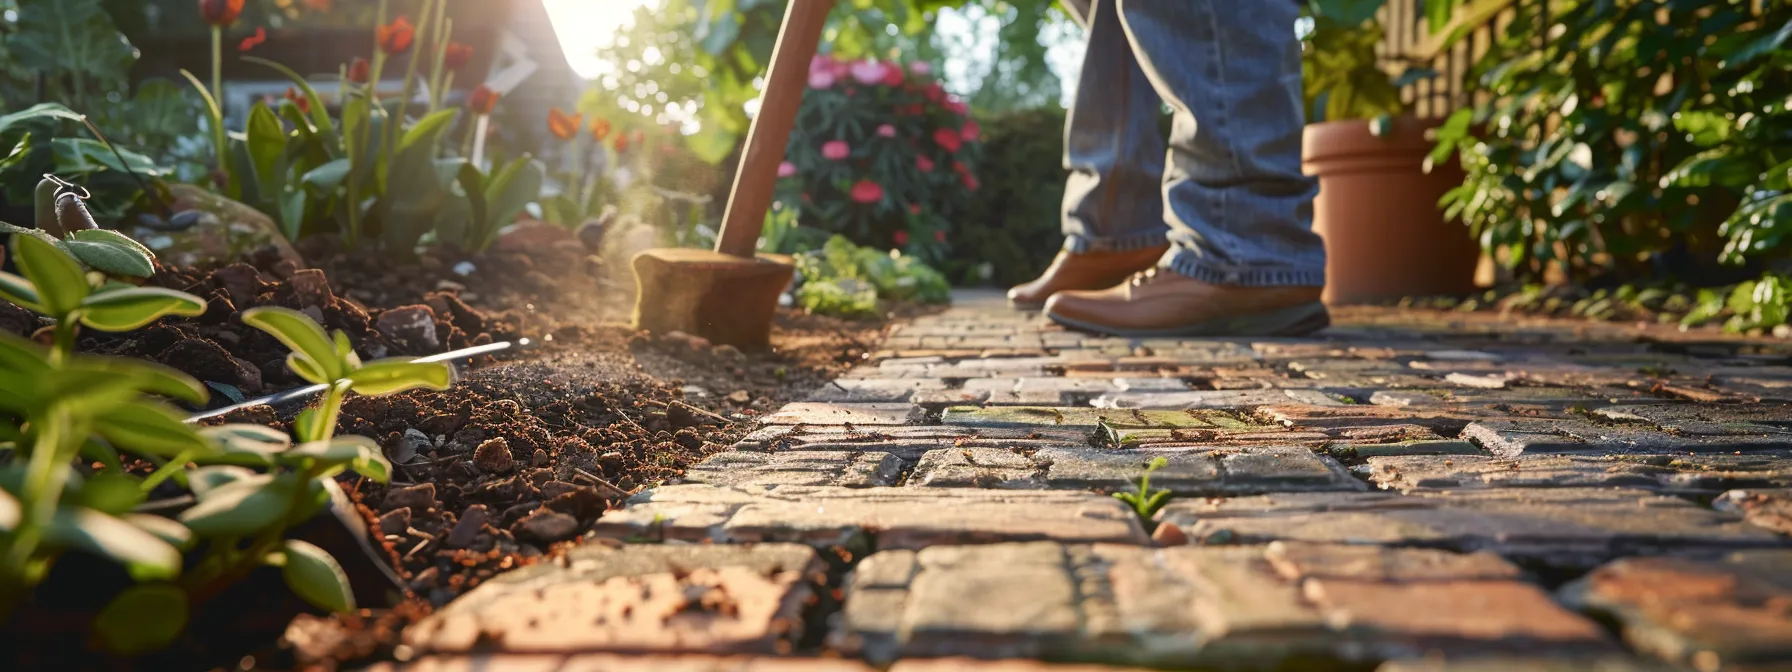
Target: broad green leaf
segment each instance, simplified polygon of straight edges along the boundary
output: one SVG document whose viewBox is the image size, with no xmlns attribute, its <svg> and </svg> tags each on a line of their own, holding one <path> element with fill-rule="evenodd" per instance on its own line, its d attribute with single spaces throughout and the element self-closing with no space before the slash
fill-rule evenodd
<svg viewBox="0 0 1792 672">
<path fill-rule="evenodd" d="M 88 267 L 101 272 L 113 275 L 142 278 L 150 277 L 155 272 L 150 258 L 141 254 L 134 248 L 109 242 L 92 242 L 73 240 L 64 242 L 64 246 L 75 258 Z"/>
<path fill-rule="evenodd" d="M 205 313 L 207 303 L 198 297 L 171 289 L 156 287 L 138 287 L 129 289 L 106 291 L 91 295 L 83 303 L 81 322 L 89 327 L 108 332 L 123 332 L 137 329 L 168 315 L 194 317 Z"/>
<path fill-rule="evenodd" d="M 326 106 L 307 79 L 288 67 L 277 62 L 253 56 L 246 56 L 241 59 L 246 62 L 255 63 L 276 70 L 289 79 L 307 98 L 313 122 L 318 130 L 326 136 L 334 135 L 334 126 Z"/>
<path fill-rule="evenodd" d="M 482 224 L 483 234 L 478 244 L 480 250 L 488 246 L 495 240 L 499 230 L 517 217 L 530 202 L 536 201 L 540 198 L 546 171 L 541 163 L 526 155 L 507 165 L 492 178 L 485 191 L 486 221 Z"/>
<path fill-rule="evenodd" d="M 333 438 L 327 441 L 314 441 L 297 445 L 282 455 L 282 460 L 296 467 L 315 474 L 327 474 L 339 467 L 347 467 L 377 482 L 384 482 L 388 479 L 391 468 L 378 444 L 366 437 L 350 435 Z"/>
<path fill-rule="evenodd" d="M 398 145 L 397 152 L 402 153 L 409 149 L 426 149 L 433 155 L 435 147 L 439 142 L 441 136 L 458 113 L 457 109 L 445 109 L 426 115 L 406 130 Z"/>
<path fill-rule="evenodd" d="M 130 237 L 109 229 L 89 229 L 72 232 L 71 238 L 76 241 L 103 243 L 110 243 L 133 248 L 146 257 L 154 258 L 154 253 L 148 248 Z"/>
<path fill-rule="evenodd" d="M 80 503 L 84 506 L 111 515 L 121 515 L 131 511 L 146 499 L 141 487 L 142 479 L 127 474 L 117 473 L 99 473 L 88 477 L 83 485 Z"/>
<path fill-rule="evenodd" d="M 326 383 L 342 378 L 345 373 L 342 360 L 335 353 L 331 340 L 317 323 L 307 316 L 291 309 L 263 306 L 243 311 L 242 318 L 245 323 L 269 333 L 292 350 L 294 356 L 309 359 L 316 368 L 306 371 L 295 370 L 301 377 L 309 373 L 319 377 L 305 377 L 309 381 L 315 383 Z"/>
<path fill-rule="evenodd" d="M 48 310 L 42 305 L 41 300 L 35 287 L 30 281 L 20 276 L 0 271 L 0 300 L 4 300 L 31 311 L 44 314 Z"/>
<path fill-rule="evenodd" d="M 20 270 L 36 289 L 44 305 L 53 316 L 67 315 L 77 309 L 91 290 L 84 272 L 76 261 L 52 244 L 30 236 L 14 236 L 13 243 L 15 247 L 14 260 Z"/>
<path fill-rule="evenodd" d="M 90 374 L 104 378 L 108 377 L 122 379 L 136 390 L 198 405 L 204 404 L 210 397 L 204 386 L 190 376 L 172 368 L 143 360 L 85 355 L 76 357 L 64 367 L 65 374 Z"/>
<path fill-rule="evenodd" d="M 120 516 L 122 520 L 157 537 L 182 551 L 190 549 L 195 539 L 189 529 L 172 519 L 157 515 L 140 513 L 127 513 Z"/>
<path fill-rule="evenodd" d="M 176 548 L 154 535 L 115 517 L 91 509 L 64 507 L 56 511 L 52 522 L 45 530 L 45 539 L 54 547 L 80 550 L 112 559 L 126 566 L 132 577 L 140 581 L 165 580 L 177 577 L 181 568 L 181 556 Z"/>
<path fill-rule="evenodd" d="M 83 116 L 58 103 L 41 103 L 20 111 L 0 116 L 0 135 L 6 134 L 14 125 L 30 120 L 45 118 L 78 122 L 84 120 Z"/>
<path fill-rule="evenodd" d="M 215 465 L 193 469 L 188 476 L 189 487 L 197 499 L 202 501 L 210 497 L 215 492 L 224 487 L 235 483 L 254 480 L 265 482 L 272 480 L 272 476 L 263 475 L 244 467 L 229 465 Z"/>
<path fill-rule="evenodd" d="M 276 456 L 291 446 L 291 438 L 284 433 L 265 426 L 245 424 L 229 424 L 200 430 L 202 435 L 218 444 L 221 450 L 220 454 L 204 460 L 207 464 L 229 464 L 247 466 L 271 466 Z"/>
<path fill-rule="evenodd" d="M 284 556 L 283 576 L 287 585 L 298 596 L 314 606 L 338 613 L 346 613 L 355 610 L 355 600 L 345 572 L 336 560 L 324 550 L 305 541 L 290 539 L 284 542 Z"/>
<path fill-rule="evenodd" d="M 351 371 L 361 366 L 360 360 L 354 349 L 345 331 L 336 330 L 331 333 L 334 348 L 338 357 L 344 364 L 344 371 Z"/>
<path fill-rule="evenodd" d="M 353 382 L 351 390 L 362 395 L 377 396 L 423 387 L 434 389 L 446 389 L 453 381 L 453 368 L 445 363 L 417 363 L 405 358 L 385 358 L 364 364 L 358 369 L 348 374 L 347 379 Z"/>
<path fill-rule="evenodd" d="M 216 454 L 215 446 L 201 437 L 193 426 L 184 422 L 181 414 L 173 408 L 160 404 L 141 403 L 120 407 L 94 420 L 95 430 L 116 448 L 134 453 L 170 458 L 185 452 L 196 456 Z"/>
<path fill-rule="evenodd" d="M 278 116 L 264 103 L 258 102 L 252 107 L 246 130 L 246 148 L 261 197 L 270 201 L 276 198 L 281 191 L 281 183 L 284 176 L 279 174 L 283 155 L 286 150 L 288 136 Z"/>
<path fill-rule="evenodd" d="M 180 514 L 179 520 L 201 538 L 237 538 L 256 534 L 283 519 L 292 500 L 292 496 L 300 484 L 297 475 L 288 473 L 275 477 L 266 476 L 235 481 L 213 490 L 193 507 Z"/>
<path fill-rule="evenodd" d="M 189 616 L 189 605 L 186 593 L 177 586 L 169 584 L 147 584 L 128 587 L 115 597 L 96 615 L 93 626 L 106 649 L 114 653 L 126 655 L 138 655 L 161 650 L 174 642 L 185 629 Z"/>
<path fill-rule="evenodd" d="M 330 161 L 319 166 L 306 173 L 301 179 L 302 183 L 313 193 L 319 195 L 326 195 L 332 193 L 341 186 L 349 175 L 352 164 L 349 159 L 343 158 Z"/>
</svg>

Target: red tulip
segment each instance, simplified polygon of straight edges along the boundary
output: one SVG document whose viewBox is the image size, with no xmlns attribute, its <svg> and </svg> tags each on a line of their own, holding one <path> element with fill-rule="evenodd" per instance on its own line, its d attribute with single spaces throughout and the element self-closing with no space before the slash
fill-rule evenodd
<svg viewBox="0 0 1792 672">
<path fill-rule="evenodd" d="M 254 34 L 242 40 L 239 44 L 239 51 L 246 52 L 263 43 L 267 40 L 267 34 L 264 27 L 257 27 Z"/>
<path fill-rule="evenodd" d="M 244 7 L 245 0 L 199 0 L 198 6 L 201 17 L 207 24 L 218 27 L 227 27 L 234 24 L 238 19 Z"/>
<path fill-rule="evenodd" d="M 549 130 L 557 138 L 570 141 L 578 135 L 582 127 L 582 114 L 574 114 L 570 115 L 557 108 L 550 108 L 548 122 Z"/>
<path fill-rule="evenodd" d="M 351 83 L 360 84 L 366 84 L 370 78 L 370 65 L 366 58 L 357 57 L 350 65 L 347 72 L 347 78 Z"/>
<path fill-rule="evenodd" d="M 474 52 L 470 46 L 456 42 L 451 42 L 446 49 L 444 59 L 444 67 L 450 70 L 457 71 L 466 66 Z"/>
<path fill-rule="evenodd" d="M 309 97 L 301 94 L 295 87 L 289 87 L 285 94 L 285 98 L 293 102 L 301 112 L 309 114 L 311 110 Z"/>
<path fill-rule="evenodd" d="M 962 147 L 962 139 L 957 130 L 949 128 L 941 128 L 934 131 L 933 138 L 936 144 L 950 152 L 956 152 Z"/>
<path fill-rule="evenodd" d="M 399 16 L 390 25 L 376 27 L 376 40 L 381 51 L 390 56 L 404 53 L 411 48 L 415 35 L 415 28 L 405 17 Z"/>
<path fill-rule="evenodd" d="M 883 189 L 880 184 L 869 180 L 861 180 L 852 186 L 849 196 L 856 202 L 863 204 L 875 203 L 882 200 L 884 195 Z"/>
<path fill-rule="evenodd" d="M 473 90 L 469 97 L 468 106 L 475 114 L 486 115 L 491 114 L 501 95 L 487 86 L 482 84 Z"/>
</svg>

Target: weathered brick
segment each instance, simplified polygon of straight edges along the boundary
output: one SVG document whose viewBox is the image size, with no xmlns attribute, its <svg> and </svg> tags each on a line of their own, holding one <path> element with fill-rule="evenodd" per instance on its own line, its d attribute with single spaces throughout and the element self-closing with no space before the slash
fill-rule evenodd
<svg viewBox="0 0 1792 672">
<path fill-rule="evenodd" d="M 1368 458 L 1372 481 L 1383 488 L 1403 490 L 1502 487 L 1635 487 L 1686 493 L 1712 493 L 1746 485 L 1792 485 L 1792 454 L 1781 453 L 1772 455 L 1736 455 L 1640 456 L 1526 455 L 1516 458 L 1500 458 L 1483 455 L 1411 455 Z"/>
<path fill-rule="evenodd" d="M 988 448 L 954 448 L 929 451 L 922 456 L 907 482 L 911 486 L 970 488 L 1038 488 L 1044 485 L 1038 473 L 1043 470 L 1033 459 L 1011 450 Z"/>
<path fill-rule="evenodd" d="M 1720 510 L 1743 515 L 1751 524 L 1792 536 L 1792 489 L 1748 489 L 1726 492 L 1714 502 L 1714 506 Z"/>
<path fill-rule="evenodd" d="M 1601 567 L 1564 589 L 1564 600 L 1619 622 L 1627 641 L 1642 651 L 1672 662 L 1702 670 L 1772 668 L 1792 664 L 1792 600 L 1792 550 L 1742 551 L 1722 559 L 1698 560 L 1679 558 L 1625 558 Z"/>
<path fill-rule="evenodd" d="M 791 541 L 822 547 L 921 548 L 934 545 L 1048 539 L 1072 542 L 1145 543 L 1146 537 L 1132 511 L 1116 499 L 1083 492 L 924 488 L 879 488 L 861 489 L 797 486 L 734 488 L 703 485 L 670 485 L 647 491 L 632 498 L 626 509 L 607 512 L 593 527 L 597 535 L 621 539 L 656 539 L 737 543 Z"/>
<path fill-rule="evenodd" d="M 918 406 L 905 403 L 840 403 L 798 402 L 787 405 L 775 413 L 764 418 L 761 422 L 765 425 L 839 425 L 872 426 L 917 424 L 925 419 L 925 410 Z"/>
<path fill-rule="evenodd" d="M 543 563 L 495 576 L 404 632 L 405 643 L 418 653 L 465 653 L 482 647 L 510 653 L 675 652 L 782 654 L 803 630 L 802 607 L 813 594 L 812 578 L 822 574 L 826 566 L 810 547 L 791 544 L 764 544 L 753 546 L 589 546 L 571 551 L 564 563 Z"/>
<path fill-rule="evenodd" d="M 1102 449 L 1043 449 L 1032 455 L 1035 462 L 1050 463 L 1045 482 L 1054 488 L 1091 488 L 1109 491 L 1133 490 L 1146 465 L 1159 456 L 1166 459 L 1165 466 L 1152 474 L 1151 484 L 1154 489 L 1167 489 L 1178 495 L 1203 496 L 1313 490 L 1362 490 L 1366 487 L 1329 458 L 1316 455 L 1304 448 L 1287 446 L 1261 446 L 1230 448 L 1213 448 L 1181 446 L 1116 450 Z"/>
<path fill-rule="evenodd" d="M 1091 662 L 1208 669 L 1327 669 L 1356 667 L 1383 658 L 1483 654 L 1517 647 L 1559 655 L 1611 655 L 1617 649 L 1598 626 L 1559 607 L 1543 591 L 1518 579 L 1518 569 L 1491 555 L 1461 556 L 1430 549 L 1364 549 L 1308 546 L 1155 548 L 1042 542 L 888 551 L 869 556 L 848 580 L 845 610 L 829 638 L 836 647 L 878 663 L 900 658 L 939 657 L 1078 659 Z"/>
<path fill-rule="evenodd" d="M 1687 436 L 1635 425 L 1606 425 L 1580 420 L 1562 420 L 1514 418 L 1499 420 L 1481 420 L 1470 424 L 1463 430 L 1463 437 L 1473 439 L 1496 456 L 1507 457 L 1543 453 L 1641 454 L 1700 453 L 1792 449 L 1792 434 L 1696 435 Z"/>
<path fill-rule="evenodd" d="M 721 656 L 697 654 L 652 654 L 632 655 L 595 653 L 566 655 L 501 653 L 475 653 L 425 656 L 406 663 L 383 663 L 367 668 L 368 672 L 874 672 L 872 668 L 861 662 L 834 658 L 802 658 L 786 656 Z"/>
<path fill-rule="evenodd" d="M 829 403 L 888 403 L 905 402 L 911 399 L 916 392 L 945 390 L 948 386 L 941 380 L 928 378 L 914 379 L 892 379 L 873 378 L 869 379 L 845 379 L 832 381 L 810 395 L 807 401 Z"/>
<path fill-rule="evenodd" d="M 941 422 L 946 425 L 981 428 L 1024 428 L 1039 427 L 1072 428 L 1090 431 L 1103 424 L 1118 429 L 1214 428 L 1249 429 L 1254 427 L 1221 412 L 1194 410 L 1167 410 L 1106 409 L 1063 407 L 996 407 L 982 408 L 965 406 L 949 408 L 942 414 Z"/>
<path fill-rule="evenodd" d="M 1279 540 L 1437 547 L 1469 551 L 1487 550 L 1552 566 L 1584 568 L 1617 556 L 1639 553 L 1659 553 L 1704 557 L 1741 549 L 1779 546 L 1784 542 L 1770 531 L 1744 524 L 1740 515 L 1710 510 L 1682 499 L 1639 490 L 1578 488 L 1420 491 L 1407 495 L 1387 493 L 1288 493 L 1217 500 L 1175 499 L 1158 515 L 1182 528 L 1190 537 L 1214 543 L 1259 543 Z"/>
<path fill-rule="evenodd" d="M 683 477 L 686 482 L 716 485 L 794 485 L 866 487 L 895 485 L 900 478 L 903 465 L 899 459 L 887 452 L 813 451 L 764 452 L 737 451 L 717 454 L 690 468 Z"/>
</svg>

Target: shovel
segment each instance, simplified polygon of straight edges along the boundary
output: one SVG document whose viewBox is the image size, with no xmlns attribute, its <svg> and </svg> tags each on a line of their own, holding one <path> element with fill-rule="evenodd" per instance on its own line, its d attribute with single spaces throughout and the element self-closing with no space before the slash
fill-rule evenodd
<svg viewBox="0 0 1792 672">
<path fill-rule="evenodd" d="M 757 255 L 756 249 L 787 143 L 807 82 L 807 72 L 834 0 L 790 0 L 773 52 L 760 110 L 752 122 L 727 206 L 715 249 L 665 248 L 644 250 L 632 260 L 638 288 L 633 324 L 636 329 L 659 333 L 679 331 L 745 350 L 763 350 L 769 348 L 770 330 L 779 297 L 792 279 L 794 267 L 787 258 Z"/>
</svg>

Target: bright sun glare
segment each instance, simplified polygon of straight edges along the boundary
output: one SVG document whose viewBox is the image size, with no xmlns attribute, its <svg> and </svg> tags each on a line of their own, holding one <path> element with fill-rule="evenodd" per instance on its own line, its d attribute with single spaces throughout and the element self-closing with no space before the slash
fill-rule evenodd
<svg viewBox="0 0 1792 672">
<path fill-rule="evenodd" d="M 544 0 L 545 8 L 571 68 L 580 76 L 589 79 L 600 76 L 607 66 L 596 55 L 597 48 L 608 44 L 632 19 L 633 10 L 652 0 Z"/>
</svg>

